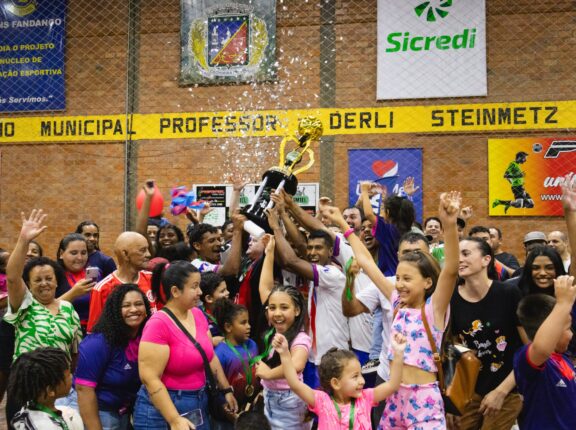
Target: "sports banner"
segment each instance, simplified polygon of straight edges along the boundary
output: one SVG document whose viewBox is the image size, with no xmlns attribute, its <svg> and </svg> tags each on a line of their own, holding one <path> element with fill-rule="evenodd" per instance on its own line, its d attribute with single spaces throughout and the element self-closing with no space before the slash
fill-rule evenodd
<svg viewBox="0 0 576 430">
<path fill-rule="evenodd" d="M 276 11 L 275 0 L 238 0 L 234 1 L 214 0 L 181 0 L 181 47 L 182 45 L 180 85 L 258 82 L 276 80 Z"/>
<path fill-rule="evenodd" d="M 377 25 L 377 100 L 447 97 L 482 96 L 487 94 L 486 61 L 485 0 L 378 0 Z"/>
<path fill-rule="evenodd" d="M 416 213 L 416 220 L 422 220 L 422 148 L 400 148 L 398 149 L 353 149 L 348 151 L 349 167 L 349 206 L 354 205 L 360 195 L 360 181 L 372 181 L 386 187 L 388 195 L 404 195 L 403 185 L 406 178 L 413 177 L 416 186 L 420 188 L 412 198 Z M 376 213 L 382 204 L 379 196 L 375 196 L 371 201 Z"/>
<path fill-rule="evenodd" d="M 0 0 L 0 112 L 59 110 L 65 109 L 64 51 L 66 6 L 66 0 Z"/>
<path fill-rule="evenodd" d="M 575 137 L 547 138 L 493 139 L 488 140 L 489 186 L 489 216 L 563 216 L 563 212 L 561 200 L 561 185 L 566 175 L 576 172 L 576 136 Z"/>
</svg>

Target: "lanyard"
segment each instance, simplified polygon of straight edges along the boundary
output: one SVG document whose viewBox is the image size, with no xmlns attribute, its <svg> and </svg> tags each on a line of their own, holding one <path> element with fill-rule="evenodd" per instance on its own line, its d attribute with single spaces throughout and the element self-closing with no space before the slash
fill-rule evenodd
<svg viewBox="0 0 576 430">
<path fill-rule="evenodd" d="M 275 332 L 274 328 L 272 328 L 265 334 L 264 341 L 264 352 L 255 357 L 251 359 L 250 358 L 249 364 L 252 365 L 260 361 L 264 358 L 268 356 L 270 352 L 272 347 L 271 342 L 271 338 L 272 336 Z"/>
<path fill-rule="evenodd" d="M 71 288 L 80 280 L 86 277 L 84 268 L 83 270 L 76 275 L 71 272 L 66 271 L 66 275 L 70 288 Z"/>
<path fill-rule="evenodd" d="M 242 346 L 246 353 L 248 360 L 244 360 L 244 358 L 241 353 L 237 351 L 233 344 L 231 344 L 226 338 L 225 340 L 226 344 L 234 354 L 234 355 L 240 359 L 246 376 L 246 383 L 251 386 L 252 382 L 252 371 L 250 363 L 251 357 L 248 349 L 244 343 Z"/>
<path fill-rule="evenodd" d="M 352 397 L 351 402 L 349 418 L 349 430 L 353 430 L 354 423 L 355 409 L 355 399 L 353 398 Z M 339 421 L 340 420 L 342 419 L 340 407 L 339 406 L 335 400 L 334 397 L 331 396 L 334 406 L 338 414 Z"/>
<path fill-rule="evenodd" d="M 57 413 L 41 404 L 35 403 L 33 407 L 37 410 L 44 412 L 49 415 L 54 419 L 61 425 L 64 430 L 69 430 L 69 428 L 67 424 L 61 415 L 58 415 Z"/>
</svg>

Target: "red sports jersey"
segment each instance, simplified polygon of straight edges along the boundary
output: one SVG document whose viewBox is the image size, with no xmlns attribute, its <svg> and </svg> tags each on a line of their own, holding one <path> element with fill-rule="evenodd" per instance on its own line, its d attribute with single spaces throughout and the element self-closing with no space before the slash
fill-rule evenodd
<svg viewBox="0 0 576 430">
<path fill-rule="evenodd" d="M 123 283 L 116 275 L 116 271 L 115 271 L 101 281 L 93 288 L 91 296 L 87 331 L 91 332 L 93 327 L 99 319 L 104 307 L 107 297 L 115 287 Z M 155 298 L 151 288 L 151 283 L 152 273 L 144 270 L 139 272 L 138 280 L 135 282 L 148 299 L 153 313 L 158 310 Z"/>
</svg>

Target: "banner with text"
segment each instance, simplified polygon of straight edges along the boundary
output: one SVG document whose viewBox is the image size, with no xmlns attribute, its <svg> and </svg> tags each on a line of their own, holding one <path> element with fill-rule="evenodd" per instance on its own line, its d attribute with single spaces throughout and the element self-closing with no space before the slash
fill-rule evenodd
<svg viewBox="0 0 576 430">
<path fill-rule="evenodd" d="M 0 143 L 54 142 L 121 141 L 130 136 L 132 140 L 215 138 L 266 136 L 288 136 L 297 128 L 299 119 L 308 116 L 315 116 L 322 122 L 325 136 L 373 134 L 477 132 L 503 132 L 529 130 L 564 130 L 576 128 L 576 101 L 546 101 L 450 105 L 408 106 L 373 108 L 334 108 L 295 110 L 196 112 L 113 115 L 27 117 L 0 118 Z"/>
<path fill-rule="evenodd" d="M 490 139 L 488 145 L 489 179 L 489 216 L 563 216 L 561 197 L 561 186 L 566 175 L 576 172 L 576 136 L 572 137 L 544 138 Z"/>
<path fill-rule="evenodd" d="M 181 85 L 198 84 L 209 84 L 271 81 L 276 79 L 276 8 L 274 0 L 237 0 L 230 2 L 219 0 L 181 0 L 181 44 L 182 48 L 180 81 Z"/>
<path fill-rule="evenodd" d="M 414 177 L 415 185 L 420 188 L 412 197 L 416 215 L 416 220 L 422 220 L 422 148 L 401 148 L 397 149 L 358 149 L 348 150 L 349 168 L 349 206 L 354 205 L 360 196 L 360 181 L 371 181 L 386 187 L 388 196 L 404 194 L 403 185 L 407 177 Z M 382 204 L 380 194 L 372 197 L 372 206 L 377 214 Z"/>
<path fill-rule="evenodd" d="M 65 106 L 64 53 L 66 7 L 66 0 L 0 0 L 0 112 L 63 110 Z"/>
<path fill-rule="evenodd" d="M 377 100 L 478 96 L 487 94 L 486 62 L 485 0 L 436 1 L 414 0 L 378 0 L 377 23 Z"/>
</svg>

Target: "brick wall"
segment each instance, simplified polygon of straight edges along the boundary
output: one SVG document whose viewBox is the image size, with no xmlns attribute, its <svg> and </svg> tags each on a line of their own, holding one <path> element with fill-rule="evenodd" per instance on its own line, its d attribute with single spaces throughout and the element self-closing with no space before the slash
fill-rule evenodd
<svg viewBox="0 0 576 430">
<path fill-rule="evenodd" d="M 487 4 L 488 74 L 489 96 L 484 98 L 416 100 L 381 103 L 375 100 L 376 82 L 376 0 L 337 0 L 335 20 L 335 107 L 360 107 L 542 100 L 575 100 L 576 94 L 573 79 L 576 62 L 576 36 L 572 29 L 576 15 L 571 0 L 551 2 L 490 0 Z M 320 1 L 285 0 L 277 3 L 277 29 L 278 83 L 243 85 L 180 87 L 178 83 L 180 40 L 179 2 L 172 0 L 142 0 L 139 27 L 137 110 L 143 113 L 312 108 L 320 106 L 321 86 L 328 83 L 320 81 Z M 85 218 L 93 218 L 102 228 L 102 248 L 109 253 L 115 237 L 122 230 L 124 209 L 124 143 L 1 145 L 0 186 L 0 247 L 12 247 L 18 231 L 20 211 L 39 206 L 49 212 L 49 229 L 40 239 L 50 256 L 54 256 L 58 240 Z M 487 138 L 525 136 L 530 133 L 471 133 L 445 135 L 419 134 L 337 136 L 334 140 L 334 187 L 336 204 L 347 205 L 347 150 L 351 148 L 422 147 L 424 155 L 424 214 L 434 214 L 439 192 L 450 189 L 462 190 L 466 204 L 471 204 L 476 212 L 470 224 L 496 225 L 503 230 L 506 248 L 522 256 L 521 241 L 524 232 L 534 229 L 564 229 L 561 218 L 488 218 Z M 67 115 L 113 114 L 126 112 L 127 2 L 82 0 L 70 2 L 66 47 Z M 151 177 L 156 179 L 167 201 L 170 188 L 176 185 L 229 182 L 240 175 L 255 181 L 267 167 L 276 163 L 276 151 L 280 139 L 216 139 L 140 141 L 138 146 L 137 183 Z M 300 181 L 319 181 L 322 160 L 318 159 L 314 168 L 301 176 Z M 533 135 L 547 137 L 574 134 L 574 129 Z"/>
</svg>

